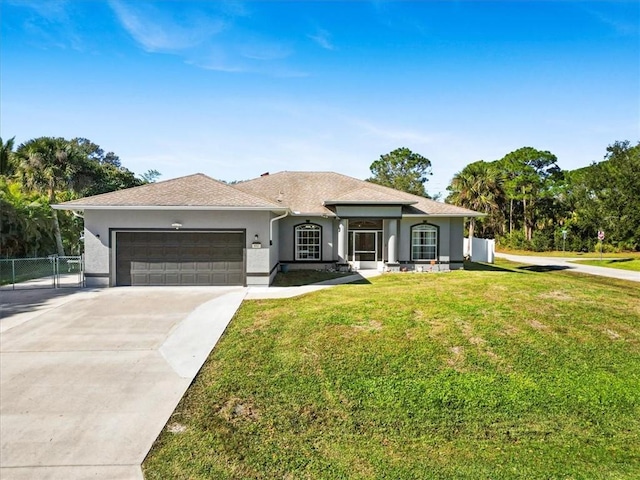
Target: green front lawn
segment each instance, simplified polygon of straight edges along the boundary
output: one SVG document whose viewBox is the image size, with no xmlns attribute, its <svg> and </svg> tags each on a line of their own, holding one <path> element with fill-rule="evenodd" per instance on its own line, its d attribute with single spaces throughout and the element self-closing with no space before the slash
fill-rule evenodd
<svg viewBox="0 0 640 480">
<path fill-rule="evenodd" d="M 640 271 L 640 258 L 619 258 L 617 259 L 589 260 L 584 260 L 574 261 L 577 263 L 596 266 L 607 267 L 626 270 L 636 271 Z"/>
<path fill-rule="evenodd" d="M 352 272 L 342 272 L 318 270 L 291 270 L 286 273 L 278 272 L 273 282 L 273 286 L 280 287 L 297 286 L 308 285 L 324 281 L 347 276 L 355 274 Z"/>
<path fill-rule="evenodd" d="M 176 410 L 143 465 L 146 479 L 632 479 L 640 473 L 640 289 L 634 283 L 564 272 L 536 273 L 502 262 L 496 266 L 442 274 L 387 274 L 371 280 L 371 284 L 340 286 L 292 299 L 245 302 Z"/>
</svg>

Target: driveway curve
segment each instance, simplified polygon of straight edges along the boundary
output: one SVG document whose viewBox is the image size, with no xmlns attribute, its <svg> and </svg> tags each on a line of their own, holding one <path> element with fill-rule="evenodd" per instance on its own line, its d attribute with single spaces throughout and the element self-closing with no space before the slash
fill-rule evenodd
<svg viewBox="0 0 640 480">
<path fill-rule="evenodd" d="M 631 271 L 605 267 L 600 267 L 588 265 L 584 265 L 576 262 L 577 258 L 564 258 L 552 257 L 515 255 L 496 252 L 494 256 L 515 262 L 539 266 L 554 267 L 588 274 L 638 282 L 640 282 L 640 272 Z"/>
<path fill-rule="evenodd" d="M 141 463 L 158 435 L 245 296 L 247 289 L 239 287 L 161 288 L 137 287 L 74 292 L 69 298 L 57 297 L 45 300 L 34 310 L 19 308 L 25 297 L 38 295 L 31 291 L 1 292 L 0 345 L 0 479 L 142 479 Z"/>
</svg>

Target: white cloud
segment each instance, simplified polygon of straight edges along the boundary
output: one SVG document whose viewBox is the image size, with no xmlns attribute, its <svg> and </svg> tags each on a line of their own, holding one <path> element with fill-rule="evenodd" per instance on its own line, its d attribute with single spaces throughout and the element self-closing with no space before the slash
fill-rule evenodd
<svg viewBox="0 0 640 480">
<path fill-rule="evenodd" d="M 321 48 L 332 51 L 336 49 L 331 40 L 331 36 L 329 32 L 323 29 L 317 29 L 316 33 L 312 35 L 308 35 L 308 37 L 321 47 Z"/>
<path fill-rule="evenodd" d="M 248 19 L 255 14 L 248 11 L 244 4 L 235 1 L 202 3 L 178 9 L 174 8 L 169 9 L 166 3 L 134 3 L 123 0 L 110 0 L 109 4 L 121 25 L 138 44 L 147 52 L 169 53 L 179 56 L 189 65 L 207 70 L 230 73 L 250 73 L 282 77 L 298 77 L 308 75 L 284 63 L 294 52 L 290 44 L 241 25 L 243 21 L 252 22 Z"/>
<path fill-rule="evenodd" d="M 70 3 L 66 0 L 45 0 L 41 1 L 21 0 L 15 0 L 8 2 L 12 5 L 29 9 L 36 14 L 26 18 L 23 26 L 30 35 L 38 47 L 46 49 L 53 47 L 63 49 L 69 48 L 79 51 L 85 50 L 85 41 L 78 33 L 69 15 Z"/>
<path fill-rule="evenodd" d="M 376 125 L 368 121 L 360 119 L 351 119 L 350 123 L 357 127 L 367 135 L 382 139 L 401 143 L 404 142 L 409 142 L 415 145 L 425 145 L 433 143 L 435 139 L 434 136 L 430 135 L 411 129 L 400 129 L 392 127 Z"/>
<path fill-rule="evenodd" d="M 140 45 L 145 50 L 151 52 L 175 52 L 197 47 L 225 29 L 225 21 L 220 18 L 212 18 L 194 14 L 180 20 L 170 17 L 153 5 L 137 3 L 135 8 L 118 0 L 111 0 L 109 3 L 123 27 Z"/>
</svg>

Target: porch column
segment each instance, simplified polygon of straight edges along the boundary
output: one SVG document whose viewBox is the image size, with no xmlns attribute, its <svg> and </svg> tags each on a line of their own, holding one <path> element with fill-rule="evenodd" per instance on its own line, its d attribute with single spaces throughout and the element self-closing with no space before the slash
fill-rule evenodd
<svg viewBox="0 0 640 480">
<path fill-rule="evenodd" d="M 347 249 L 346 249 L 348 241 L 348 220 L 344 219 L 340 219 L 338 229 L 338 248 L 337 246 L 338 254 L 338 263 L 347 263 Z"/>
<path fill-rule="evenodd" d="M 388 263 L 393 264 L 397 263 L 397 220 L 393 219 L 389 221 L 388 226 L 389 230 L 388 247 Z"/>
</svg>

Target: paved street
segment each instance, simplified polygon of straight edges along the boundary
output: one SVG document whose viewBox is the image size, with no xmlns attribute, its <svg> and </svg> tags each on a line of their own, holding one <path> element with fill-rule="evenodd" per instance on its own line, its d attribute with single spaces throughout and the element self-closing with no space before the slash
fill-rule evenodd
<svg viewBox="0 0 640 480">
<path fill-rule="evenodd" d="M 528 256 L 514 255 L 496 252 L 495 256 L 516 262 L 540 266 L 554 266 L 559 268 L 563 268 L 582 273 L 638 282 L 640 282 L 640 272 L 631 271 L 605 267 L 600 267 L 580 264 L 579 262 L 575 262 L 576 258 L 564 258 L 537 256 Z"/>
</svg>

